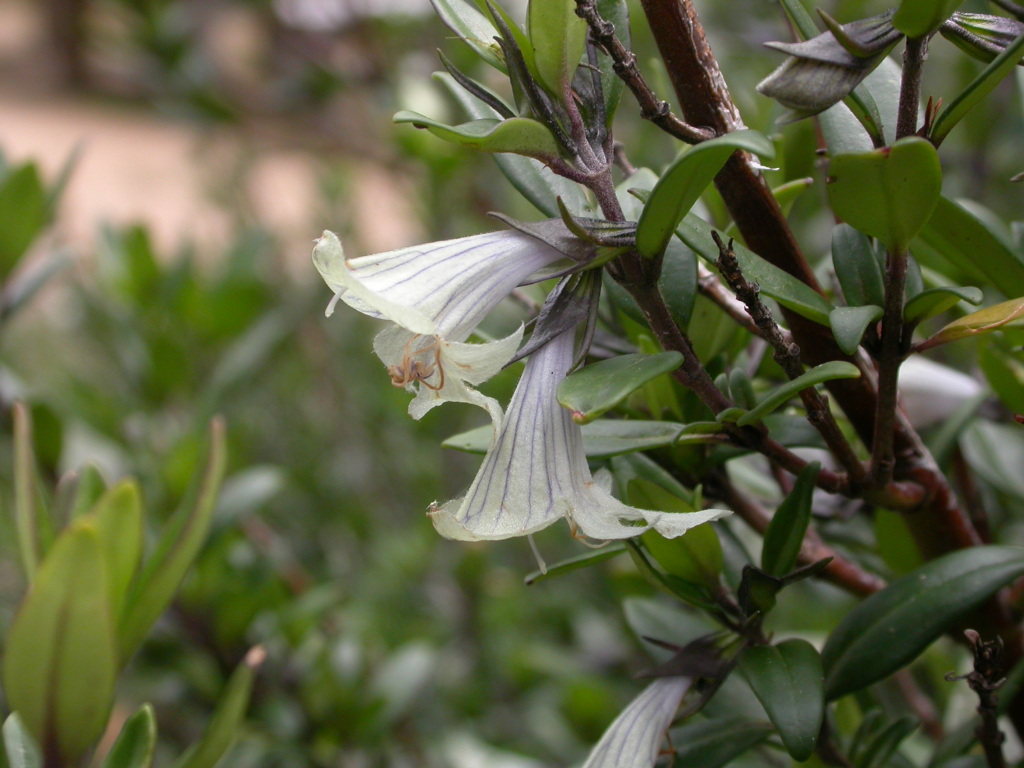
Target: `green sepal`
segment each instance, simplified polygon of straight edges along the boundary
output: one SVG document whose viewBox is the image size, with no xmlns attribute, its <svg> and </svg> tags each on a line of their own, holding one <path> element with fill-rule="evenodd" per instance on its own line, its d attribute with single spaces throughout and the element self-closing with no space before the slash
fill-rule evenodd
<svg viewBox="0 0 1024 768">
<path fill-rule="evenodd" d="M 862 153 L 837 155 L 829 163 L 828 195 L 835 214 L 860 231 L 877 238 L 892 250 L 904 251 L 933 214 L 941 192 L 942 172 L 937 153 L 932 142 L 913 135 L 898 141 L 890 147 Z"/>
<path fill-rule="evenodd" d="M 793 571 L 797 563 L 804 537 L 811 520 L 812 498 L 820 465 L 817 461 L 805 466 L 798 476 L 791 491 L 776 510 L 765 532 L 761 557 L 761 567 L 767 574 L 781 578 Z"/>
<path fill-rule="evenodd" d="M 909 300 L 904 307 L 904 318 L 908 323 L 916 324 L 927 318 L 940 314 L 955 306 L 962 301 L 976 306 L 980 304 L 984 297 L 982 292 L 979 288 L 968 286 L 942 286 L 923 291 Z"/>
<path fill-rule="evenodd" d="M 830 324 L 836 343 L 843 352 L 849 355 L 854 355 L 868 327 L 880 319 L 884 313 L 883 308 L 876 305 L 865 305 L 853 307 L 840 307 L 833 310 L 829 315 Z"/>
<path fill-rule="evenodd" d="M 945 555 L 898 579 L 860 604 L 846 615 L 827 640 L 822 655 L 826 678 L 826 699 L 833 700 L 861 689 L 888 676 L 912 661 L 960 617 L 974 609 L 999 589 L 1024 574 L 1024 549 L 1004 546 L 981 546 Z"/>
<path fill-rule="evenodd" d="M 100 768 L 150 768 L 154 753 L 157 735 L 157 726 L 152 705 L 145 704 L 125 721 L 114 744 Z"/>
<path fill-rule="evenodd" d="M 824 677 L 820 655 L 810 643 L 799 639 L 791 639 L 774 646 L 754 646 L 745 648 L 739 656 L 739 668 L 776 728 L 787 751 L 794 760 L 802 762 L 810 757 L 816 744 L 824 715 Z"/>
<path fill-rule="evenodd" d="M 557 401 L 571 412 L 573 420 L 579 424 L 589 423 L 613 408 L 646 383 L 679 367 L 682 362 L 682 354 L 672 351 L 652 355 L 636 354 L 621 355 L 589 365 L 567 376 L 557 387 Z"/>
<path fill-rule="evenodd" d="M 861 375 L 859 369 L 851 363 L 843 361 L 829 361 L 811 369 L 800 376 L 781 385 L 766 395 L 757 406 L 746 413 L 737 420 L 740 427 L 755 424 L 803 390 L 821 383 L 836 379 L 857 378 Z"/>
<path fill-rule="evenodd" d="M 410 123 L 419 128 L 424 128 L 443 140 L 480 151 L 501 153 L 508 152 L 545 161 L 555 161 L 560 155 L 559 146 L 549 129 L 542 123 L 534 119 L 520 117 L 504 120 L 493 118 L 478 119 L 455 126 L 449 126 L 414 112 L 403 110 L 393 116 L 394 123 Z"/>
</svg>

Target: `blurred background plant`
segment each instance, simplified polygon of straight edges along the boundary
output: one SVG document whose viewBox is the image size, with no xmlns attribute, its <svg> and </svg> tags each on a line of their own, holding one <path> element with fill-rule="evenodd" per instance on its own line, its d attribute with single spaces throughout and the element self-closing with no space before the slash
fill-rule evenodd
<svg viewBox="0 0 1024 768">
<path fill-rule="evenodd" d="M 494 170 L 491 161 L 390 122 L 392 113 L 406 107 L 454 122 L 459 110 L 429 81 L 439 45 L 463 71 L 485 78 L 479 63 L 436 18 L 427 0 L 4 0 L 0 5 L 0 149 L 0 419 L 0 501 L 13 510 L 13 403 L 23 401 L 34 423 L 38 472 L 47 485 L 84 464 L 94 464 L 110 486 L 130 475 L 139 482 L 150 543 L 185 494 L 204 455 L 206 425 L 217 413 L 225 417 L 228 466 L 207 541 L 174 602 L 126 669 L 116 689 L 119 719 L 150 701 L 159 725 L 158 764 L 167 764 L 201 735 L 229 675 L 255 644 L 268 654 L 253 689 L 249 720 L 223 766 L 533 766 L 577 762 L 636 691 L 628 677 L 647 663 L 639 636 L 696 636 L 708 630 L 702 620 L 663 601 L 624 558 L 527 587 L 522 580 L 536 565 L 525 542 L 470 546 L 442 541 L 423 514 L 427 501 L 457 496 L 473 475 L 475 459 L 437 447 L 445 437 L 479 423 L 478 414 L 450 406 L 415 423 L 369 350 L 374 324 L 352 313 L 324 322 L 327 292 L 307 262 L 312 238 L 326 227 L 338 231 L 355 254 L 496 228 L 485 212 L 538 217 Z M 967 194 L 997 217 L 1019 217 L 1022 193 L 991 182 L 1020 173 L 1021 91 L 1011 80 L 973 112 L 942 149 L 949 195 Z M 748 126 L 772 133 L 779 109 L 753 88 L 779 62 L 760 43 L 791 38 L 783 15 L 773 3 L 733 0 L 704 8 L 711 41 Z M 806 581 L 783 595 L 775 615 L 792 631 L 823 634 L 850 603 L 833 588 Z M 992 423 L 967 435 L 963 455 L 980 473 L 982 489 L 1019 511 L 1024 495 L 1014 462 L 991 460 Z M 616 133 L 637 166 L 662 167 L 677 151 L 624 100 Z M 820 176 L 814 123 L 806 120 L 784 131 L 780 182 Z M 826 253 L 832 222 L 821 183 L 794 203 L 791 219 L 811 255 Z M 1004 337 L 982 346 L 982 362 L 998 395 L 1019 412 L 1019 364 Z M 6 633 L 25 587 L 11 527 L 0 540 L 0 626 Z M 978 65 L 943 49 L 934 51 L 925 80 L 952 94 L 972 79 Z M 731 354 L 743 344 L 730 325 L 705 306 L 707 356 Z M 891 5 L 879 0 L 840 0 L 824 4 L 837 19 L 861 18 Z M 580 550 L 560 529 L 537 536 L 543 555 L 553 561 Z M 633 24 L 633 47 L 646 62 L 654 47 L 642 22 Z M 515 382 L 510 373 L 491 383 L 489 393 L 506 398 Z M 870 532 L 854 530 L 847 545 L 861 551 Z M 654 61 L 650 76 L 662 94 L 671 91 Z M 953 647 L 942 646 L 937 664 L 954 669 Z M 725 538 L 741 549 L 741 527 L 729 524 Z M 954 362 L 971 367 L 971 352 L 953 349 Z M 1008 436 L 1006 445 L 1024 456 L 1024 441 Z M 750 693 L 722 700 L 750 708 Z M 712 190 L 705 200 L 713 215 L 722 207 Z M 910 569 L 897 551 L 887 567 Z M 1020 228 L 1005 233 L 1020 249 Z"/>
</svg>

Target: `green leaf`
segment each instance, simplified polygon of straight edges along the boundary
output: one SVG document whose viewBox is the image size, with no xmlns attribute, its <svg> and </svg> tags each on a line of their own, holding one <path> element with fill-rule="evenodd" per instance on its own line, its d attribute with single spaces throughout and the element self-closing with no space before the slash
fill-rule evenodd
<svg viewBox="0 0 1024 768">
<path fill-rule="evenodd" d="M 552 578 L 608 560 L 625 552 L 625 545 L 617 544 L 590 551 L 574 557 L 567 559 L 548 567 L 542 571 L 534 571 L 524 578 L 524 583 L 529 586 L 538 583 L 547 579 Z M 698 528 L 705 528 L 710 526 L 698 526 Z"/>
<path fill-rule="evenodd" d="M 553 94 L 560 99 L 569 98 L 569 86 L 584 51 L 588 30 L 586 21 L 575 14 L 576 4 L 573 0 L 531 0 L 528 6 L 528 34 L 534 50 L 534 61 L 540 81 Z"/>
<path fill-rule="evenodd" d="M 29 585 L 33 583 L 39 560 L 39 538 L 37 514 L 36 481 L 35 464 L 29 412 L 24 404 L 16 403 L 13 409 L 14 433 L 14 469 L 15 521 L 19 553 L 26 580 Z"/>
<path fill-rule="evenodd" d="M 701 434 L 680 436 L 683 425 L 671 422 L 640 420 L 602 419 L 582 426 L 585 453 L 590 458 L 604 458 L 630 452 L 647 450 L 680 442 L 705 443 L 718 440 Z M 483 454 L 488 450 L 493 432 L 493 426 L 487 425 L 447 438 L 441 446 L 470 453 Z"/>
<path fill-rule="evenodd" d="M 826 298 L 799 280 L 773 265 L 738 242 L 733 242 L 733 250 L 744 276 L 750 281 L 758 284 L 763 294 L 775 300 L 780 304 L 798 314 L 822 325 L 829 325 L 828 317 L 833 307 Z M 711 237 L 712 227 L 698 216 L 691 214 L 678 226 L 676 232 L 681 239 L 700 256 L 713 264 L 718 260 L 718 249 Z"/>
<path fill-rule="evenodd" d="M 881 318 L 884 312 L 882 307 L 875 305 L 866 305 L 853 307 L 842 307 L 834 309 L 830 314 L 829 319 L 833 334 L 839 348 L 848 355 L 854 355 L 867 328 Z"/>
<path fill-rule="evenodd" d="M 982 291 L 975 287 L 949 286 L 942 286 L 923 291 L 908 301 L 904 308 L 904 319 L 909 323 L 916 324 L 927 318 L 940 314 L 955 306 L 962 300 L 974 305 L 980 304 L 984 297 Z"/>
<path fill-rule="evenodd" d="M 994 59 L 985 68 L 957 97 L 953 99 L 937 118 L 931 132 L 931 139 L 937 144 L 941 143 L 956 124 L 969 113 L 972 108 L 986 96 L 1013 70 L 1024 54 L 1024 34 L 1021 34 Z"/>
<path fill-rule="evenodd" d="M 810 757 L 816 744 L 824 714 L 824 699 L 822 662 L 817 650 L 805 640 L 791 639 L 774 646 L 756 646 L 746 648 L 740 655 L 739 668 L 778 731 L 786 749 L 794 760 L 803 761 Z"/>
<path fill-rule="evenodd" d="M 858 378 L 861 374 L 855 365 L 844 361 L 830 361 L 809 370 L 797 378 L 783 384 L 769 393 L 755 408 L 749 411 L 737 420 L 739 427 L 755 424 L 803 390 L 829 380 L 848 378 Z"/>
<path fill-rule="evenodd" d="M 110 605 L 113 616 L 118 617 L 128 589 L 140 561 L 143 543 L 143 525 L 141 496 L 137 481 L 125 480 L 107 491 L 95 505 L 90 516 L 94 519 L 100 540 L 102 555 L 107 569 Z"/>
<path fill-rule="evenodd" d="M 411 123 L 418 128 L 425 128 L 443 140 L 480 151 L 502 153 L 508 152 L 551 162 L 559 157 L 559 147 L 553 135 L 543 123 L 529 118 L 518 117 L 505 120 L 494 118 L 477 119 L 453 127 L 411 111 L 399 111 L 393 118 L 394 123 Z"/>
<path fill-rule="evenodd" d="M 181 508 L 169 521 L 135 586 L 129 594 L 120 618 L 118 630 L 121 664 L 126 663 L 161 613 L 165 610 L 204 542 L 211 523 L 218 491 L 224 474 L 226 464 L 224 428 L 223 420 L 218 418 L 211 421 L 209 454 L 204 474 L 194 506 Z"/>
<path fill-rule="evenodd" d="M 784 216 L 788 216 L 795 202 L 814 182 L 813 178 L 807 177 L 792 180 L 773 188 L 772 193 L 779 205 L 782 211 Z"/>
<path fill-rule="evenodd" d="M 88 464 L 62 477 L 57 489 L 57 499 L 55 504 L 62 518 L 69 521 L 73 521 L 89 513 L 106 490 L 106 484 L 102 475 L 95 465 Z"/>
<path fill-rule="evenodd" d="M 942 172 L 936 149 L 928 140 L 913 136 L 898 141 L 890 147 L 863 153 L 838 155 L 832 158 L 829 165 L 828 194 L 834 213 L 853 227 L 880 240 L 890 249 L 905 251 L 912 240 L 931 217 L 941 193 Z"/>
<path fill-rule="evenodd" d="M 768 723 L 718 720 L 695 720 L 671 731 L 676 754 L 673 763 L 674 768 L 721 768 L 756 745 L 764 741 L 772 732 L 772 728 Z"/>
<path fill-rule="evenodd" d="M 41 752 L 33 737 L 26 728 L 18 713 L 12 713 L 6 719 L 2 728 L 4 747 L 8 768 L 43 768 L 43 762 Z"/>
<path fill-rule="evenodd" d="M 847 304 L 851 307 L 866 305 L 884 305 L 884 284 L 883 269 L 870 239 L 865 235 L 847 224 L 838 224 L 832 234 L 832 257 L 834 269 Z"/>
<path fill-rule="evenodd" d="M 38 570 L 36 581 L 20 608 L 7 639 L 3 670 L 6 695 L 12 710 L 17 711 L 37 741 L 58 753 L 67 764 L 73 764 L 92 747 L 103 733 L 112 706 L 117 665 L 113 620 L 108 602 L 107 575 L 96 526 L 82 520 L 62 532 Z"/>
<path fill-rule="evenodd" d="M 1024 363 L 1019 359 L 1019 355 L 1004 349 L 998 343 L 987 343 L 980 346 L 978 362 L 989 385 L 1004 405 L 1013 413 L 1024 413 Z"/>
<path fill-rule="evenodd" d="M 650 355 L 638 354 L 622 355 L 592 364 L 567 376 L 557 387 L 557 401 L 572 413 L 573 420 L 579 424 L 589 423 L 616 406 L 632 393 L 648 382 L 679 367 L 682 362 L 682 354 L 673 351 Z"/>
<path fill-rule="evenodd" d="M 963 0 L 902 0 L 898 9 L 892 20 L 893 25 L 901 32 L 911 38 L 920 38 L 936 30 L 944 21 L 950 17 Z"/>
<path fill-rule="evenodd" d="M 482 13 L 465 0 L 430 0 L 438 16 L 453 32 L 465 42 L 486 62 L 503 73 L 507 71 L 501 50 L 494 38 L 499 34 L 495 28 Z"/>
<path fill-rule="evenodd" d="M 827 640 L 822 655 L 826 678 L 826 698 L 832 700 L 861 689 L 891 674 L 912 661 L 959 618 L 979 605 L 998 590 L 1024 573 L 1024 549 L 1001 546 L 980 546 L 945 555 L 893 582 L 885 589 L 871 596 L 846 615 Z"/>
<path fill-rule="evenodd" d="M 235 669 L 200 741 L 192 746 L 181 758 L 173 764 L 175 768 L 214 768 L 235 741 L 249 703 L 256 668 L 262 663 L 265 653 L 261 646 L 257 646 L 250 650 L 241 664 Z"/>
<path fill-rule="evenodd" d="M 953 341 L 991 332 L 1019 319 L 1024 315 L 1024 297 L 991 306 L 964 316 L 948 324 L 934 335 L 917 346 L 920 351 Z"/>
<path fill-rule="evenodd" d="M 919 233 L 918 241 L 963 271 L 972 280 L 986 280 L 1008 297 L 1024 296 L 1024 260 L 974 214 L 951 200 L 941 196 L 931 218 Z M 984 258 L 979 258 L 979 254 L 984 254 Z"/>
<path fill-rule="evenodd" d="M 698 272 L 696 254 L 676 238 L 669 242 L 665 254 L 658 282 L 659 289 L 677 326 L 684 331 L 688 326 L 696 303 L 698 292 Z M 647 321 L 632 295 L 624 287 L 609 276 L 603 283 L 604 287 L 616 308 L 620 309 L 627 317 L 644 326 Z"/>
<path fill-rule="evenodd" d="M 13 170 L 0 180 L 0 284 L 4 283 L 19 261 L 47 224 L 50 214 L 48 196 L 40 177 L 38 169 L 34 163 L 28 163 Z"/>
<path fill-rule="evenodd" d="M 637 249 L 645 257 L 653 257 L 663 253 L 675 229 L 684 218 L 726 162 L 736 150 L 744 150 L 767 158 L 774 157 L 774 146 L 768 138 L 754 131 L 743 130 L 723 135 L 685 150 L 665 171 L 651 192 L 638 222 L 636 237 Z"/>
<path fill-rule="evenodd" d="M 655 561 L 670 574 L 698 585 L 713 587 L 718 584 L 723 565 L 723 555 L 721 545 L 714 527 L 709 525 L 703 525 L 692 528 L 681 536 L 669 540 L 653 529 L 642 535 L 641 539 Z M 686 501 L 655 483 L 641 478 L 635 478 L 627 485 L 627 498 L 630 505 L 646 509 L 685 514 L 695 512 L 694 507 Z"/>
<path fill-rule="evenodd" d="M 152 705 L 144 704 L 124 724 L 116 741 L 102 764 L 101 768 L 149 768 L 152 762 L 157 734 L 157 727 Z"/>
<path fill-rule="evenodd" d="M 819 462 L 812 462 L 803 469 L 798 476 L 792 490 L 778 507 L 765 531 L 761 559 L 761 568 L 771 576 L 782 577 L 791 572 L 796 565 L 805 534 L 811 519 L 812 498 L 820 466 Z"/>
</svg>

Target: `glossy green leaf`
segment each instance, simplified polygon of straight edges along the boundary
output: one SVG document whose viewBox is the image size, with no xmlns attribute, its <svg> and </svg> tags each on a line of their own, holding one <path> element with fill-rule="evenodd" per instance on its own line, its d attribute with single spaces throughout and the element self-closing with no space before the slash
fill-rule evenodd
<svg viewBox="0 0 1024 768">
<path fill-rule="evenodd" d="M 12 713 L 5 720 L 2 729 L 5 756 L 8 768 L 43 768 L 43 762 L 40 748 L 26 728 L 18 713 Z"/>
<path fill-rule="evenodd" d="M 559 157 L 559 147 L 553 135 L 544 124 L 536 120 L 520 117 L 503 120 L 495 118 L 478 119 L 455 126 L 448 125 L 411 111 L 400 111 L 392 119 L 397 123 L 410 123 L 419 128 L 424 128 L 443 140 L 479 151 L 501 153 L 507 152 L 543 160 L 553 160 Z"/>
<path fill-rule="evenodd" d="M 775 300 L 780 304 L 798 314 L 822 325 L 828 325 L 828 317 L 833 307 L 826 298 L 796 278 L 776 267 L 741 244 L 735 241 L 733 249 L 744 276 L 750 281 L 758 284 L 763 294 Z M 676 232 L 683 241 L 699 255 L 713 264 L 718 259 L 718 250 L 711 236 L 712 227 L 699 217 L 691 213 L 677 228 Z"/>
<path fill-rule="evenodd" d="M 687 328 L 693 313 L 698 293 L 698 270 L 696 256 L 691 249 L 677 239 L 673 239 L 667 246 L 658 283 L 662 295 L 677 326 L 683 330 Z M 636 302 L 626 289 L 609 276 L 603 284 L 614 305 L 631 319 L 642 325 L 646 324 L 646 319 Z"/>
<path fill-rule="evenodd" d="M 157 734 L 157 726 L 152 706 L 146 703 L 125 721 L 116 741 L 102 764 L 101 768 L 149 768 L 152 763 Z"/>
<path fill-rule="evenodd" d="M 108 602 L 107 575 L 96 525 L 80 520 L 61 534 L 40 566 L 36 581 L 20 608 L 7 639 L 3 670 L 6 697 L 12 709 L 18 713 L 39 744 L 51 744 L 67 763 L 72 764 L 85 754 L 102 734 L 112 705 L 117 664 L 113 620 Z"/>
<path fill-rule="evenodd" d="M 1008 297 L 1024 296 L 1024 258 L 1012 250 L 1008 244 L 990 230 L 982 220 L 962 206 L 941 196 L 932 216 L 919 234 L 918 241 L 961 270 L 971 279 L 985 280 Z"/>
<path fill-rule="evenodd" d="M 613 558 L 625 552 L 625 545 L 617 544 L 586 552 L 582 554 L 559 562 L 551 566 L 547 566 L 545 570 L 534 571 L 525 577 L 524 583 L 529 586 L 564 574 L 600 563 Z M 701 528 L 709 526 L 698 526 Z"/>
<path fill-rule="evenodd" d="M 774 731 L 768 723 L 727 720 L 693 720 L 671 731 L 673 744 L 676 752 L 673 764 L 674 768 L 723 768 L 737 757 L 766 739 Z"/>
<path fill-rule="evenodd" d="M 932 143 L 915 135 L 898 141 L 890 147 L 863 153 L 838 155 L 832 158 L 829 165 L 828 194 L 834 213 L 853 227 L 880 240 L 890 249 L 904 250 L 931 217 L 941 193 L 942 173 L 937 153 Z"/>
<path fill-rule="evenodd" d="M 875 305 L 866 305 L 853 307 L 842 307 L 834 309 L 830 314 L 829 319 L 833 334 L 839 348 L 847 354 L 851 355 L 855 353 L 867 328 L 881 318 L 884 313 L 882 307 Z"/>
<path fill-rule="evenodd" d="M 27 250 L 49 221 L 50 210 L 48 196 L 35 164 L 29 163 L 16 168 L 0 179 L 0 284 L 4 283 Z"/>
<path fill-rule="evenodd" d="M 931 138 L 936 144 L 941 143 L 951 130 L 962 119 L 1012 71 L 1024 55 L 1024 34 L 1021 34 L 1001 53 L 987 65 L 983 71 L 956 97 L 948 105 L 937 118 L 931 132 Z"/>
<path fill-rule="evenodd" d="M 119 621 L 118 636 L 121 664 L 126 663 L 159 616 L 165 610 L 204 542 L 213 516 L 217 495 L 226 467 L 224 424 L 218 417 L 211 422 L 209 455 L 194 506 L 179 509 L 167 524 L 134 587 L 128 595 Z"/>
<path fill-rule="evenodd" d="M 893 25 L 901 32 L 911 38 L 920 38 L 936 30 L 944 21 L 950 17 L 963 0 L 901 0 L 898 10 L 892 20 Z"/>
<path fill-rule="evenodd" d="M 711 183 L 721 168 L 736 150 L 744 150 L 766 158 L 774 157 L 774 147 L 771 141 L 761 134 L 753 131 L 744 130 L 726 134 L 687 149 L 664 172 L 651 192 L 638 222 L 636 237 L 638 251 L 644 256 L 652 257 L 663 253 L 676 228 Z"/>
<path fill-rule="evenodd" d="M 1024 316 L 1024 298 L 1018 298 L 973 312 L 950 323 L 928 339 L 918 345 L 919 351 L 954 341 L 991 332 L 1017 320 Z"/>
<path fill-rule="evenodd" d="M 813 493 L 820 466 L 819 462 L 811 462 L 800 472 L 791 491 L 776 510 L 765 532 L 761 557 L 761 568 L 771 576 L 783 577 L 796 567 L 803 540 L 811 519 Z"/>
<path fill-rule="evenodd" d="M 980 546 L 945 555 L 893 582 L 885 589 L 873 595 L 848 613 L 828 638 L 822 654 L 826 678 L 826 697 L 832 700 L 865 687 L 893 673 L 913 660 L 960 617 L 975 608 L 999 589 L 1024 574 L 1024 549 L 1001 546 Z"/>
<path fill-rule="evenodd" d="M 90 516 L 94 519 L 100 540 L 102 555 L 107 569 L 109 592 L 109 602 L 113 616 L 119 616 L 128 588 L 139 564 L 143 543 L 143 524 L 141 494 L 137 482 L 133 480 L 125 480 L 110 489 L 98 500 Z"/>
<path fill-rule="evenodd" d="M 942 313 L 955 306 L 962 300 L 974 305 L 980 304 L 984 297 L 982 291 L 976 287 L 964 286 L 943 286 L 926 290 L 918 294 L 908 301 L 904 308 L 904 319 L 909 323 L 918 323 L 923 320 Z"/>
<path fill-rule="evenodd" d="M 32 442 L 31 421 L 27 407 L 21 403 L 16 403 L 13 409 L 14 433 L 14 502 L 15 522 L 20 559 L 27 582 L 31 585 L 34 580 L 39 558 L 39 538 L 37 514 L 36 481 L 34 451 Z"/>
<path fill-rule="evenodd" d="M 701 444 L 718 440 L 701 434 L 679 436 L 684 426 L 678 423 L 659 421 L 610 419 L 601 419 L 582 426 L 585 453 L 590 458 L 604 458 L 635 451 L 642 451 L 682 442 Z M 470 453 L 483 454 L 488 450 L 493 433 L 493 426 L 488 425 L 448 437 L 441 446 Z"/>
<path fill-rule="evenodd" d="M 700 525 L 673 539 L 667 539 L 653 529 L 640 536 L 650 554 L 667 573 L 698 585 L 712 587 L 718 584 L 723 564 L 723 555 L 721 545 L 714 527 L 709 525 Z M 694 508 L 688 502 L 657 484 L 642 478 L 635 478 L 628 483 L 626 497 L 630 505 L 641 508 L 683 514 L 695 512 Z"/>
<path fill-rule="evenodd" d="M 755 646 L 746 648 L 740 655 L 739 668 L 778 731 L 786 750 L 794 760 L 805 761 L 811 754 L 816 744 L 824 714 L 824 679 L 821 659 L 816 649 L 805 640 L 791 639 L 774 646 Z"/>
<path fill-rule="evenodd" d="M 249 704 L 255 672 L 266 656 L 262 647 L 257 646 L 250 650 L 243 661 L 233 672 L 201 739 L 173 764 L 173 768 L 214 768 L 235 741 Z"/>
<path fill-rule="evenodd" d="M 832 256 L 833 266 L 847 303 L 851 307 L 873 304 L 878 305 L 884 304 L 884 279 L 882 266 L 870 239 L 865 235 L 847 224 L 839 224 L 834 228 L 832 236 Z"/>
<path fill-rule="evenodd" d="M 682 355 L 676 351 L 650 355 L 638 354 L 621 355 L 589 365 L 567 376 L 557 387 L 557 399 L 562 406 L 570 411 L 575 422 L 581 424 L 589 423 L 617 405 L 632 393 L 653 379 L 677 369 L 682 364 Z"/>
<path fill-rule="evenodd" d="M 836 379 L 860 377 L 860 372 L 853 364 L 843 361 L 831 361 L 815 367 L 796 378 L 771 391 L 759 404 L 736 421 L 741 426 L 755 424 L 803 390 L 821 383 Z"/>
<path fill-rule="evenodd" d="M 478 10 L 466 0 L 430 0 L 438 16 L 453 32 L 465 42 L 485 61 L 502 72 L 507 71 L 500 48 L 494 38 L 499 34 L 492 23 Z"/>
<path fill-rule="evenodd" d="M 537 73 L 542 84 L 558 98 L 568 97 L 568 89 L 584 51 L 588 30 L 586 21 L 575 14 L 576 4 L 573 0 L 531 0 L 528 6 L 528 34 L 534 50 L 534 57 Z"/>
</svg>

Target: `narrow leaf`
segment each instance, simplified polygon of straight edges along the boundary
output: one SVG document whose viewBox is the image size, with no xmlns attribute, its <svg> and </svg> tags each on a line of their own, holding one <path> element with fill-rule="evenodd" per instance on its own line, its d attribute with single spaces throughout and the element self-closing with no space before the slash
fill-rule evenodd
<svg viewBox="0 0 1024 768">
<path fill-rule="evenodd" d="M 913 660 L 960 617 L 975 608 L 999 589 L 1024 574 L 1024 549 L 1002 546 L 982 546 L 945 555 L 893 582 L 885 589 L 873 595 L 847 614 L 828 638 L 822 654 L 826 678 L 826 698 L 832 700 L 865 687 L 893 673 Z"/>
<path fill-rule="evenodd" d="M 731 133 L 701 143 L 683 152 L 662 175 L 650 194 L 639 220 L 636 234 L 638 251 L 648 258 L 663 253 L 676 227 L 688 213 L 728 159 L 739 149 L 769 158 L 774 156 L 774 147 L 771 141 L 760 133 L 745 130 Z"/>
<path fill-rule="evenodd" d="M 950 323 L 934 335 L 916 347 L 920 350 L 928 349 L 952 341 L 988 333 L 1019 319 L 1024 315 L 1024 298 L 1018 298 L 973 312 Z"/>
<path fill-rule="evenodd" d="M 48 223 L 50 211 L 49 200 L 35 163 L 28 163 L 15 169 L 0 179 L 0 284 L 4 283 L 32 243 Z"/>
<path fill-rule="evenodd" d="M 847 224 L 838 224 L 832 233 L 832 255 L 833 265 L 847 304 L 851 307 L 873 304 L 881 306 L 884 302 L 884 282 L 882 266 L 868 237 Z"/>
<path fill-rule="evenodd" d="M 116 741 L 102 764 L 101 768 L 149 768 L 152 762 L 157 734 L 157 726 L 152 706 L 146 703 L 124 723 Z"/>
<path fill-rule="evenodd" d="M 411 111 L 399 111 L 393 118 L 394 123 L 410 123 L 419 128 L 424 128 L 443 140 L 480 151 L 502 153 L 509 152 L 546 161 L 553 161 L 559 157 L 559 146 L 549 129 L 540 121 L 520 117 L 504 120 L 489 118 L 475 120 L 455 126 L 448 125 Z"/>
<path fill-rule="evenodd" d="M 824 714 L 824 699 L 822 662 L 817 650 L 804 640 L 791 639 L 774 646 L 747 647 L 740 656 L 739 667 L 779 733 L 785 747 L 794 760 L 801 762 L 809 758 L 816 744 Z"/>
<path fill-rule="evenodd" d="M 588 30 L 586 21 L 575 13 L 576 3 L 572 0 L 532 0 L 528 7 L 528 32 L 534 51 L 535 66 L 540 80 L 554 96 L 560 99 L 568 96 L 568 89 L 583 53 Z"/>
<path fill-rule="evenodd" d="M 141 558 L 143 542 L 143 526 L 141 496 L 137 481 L 125 480 L 107 491 L 98 501 L 92 511 L 100 541 L 102 555 L 108 572 L 109 600 L 113 616 L 118 616 L 130 584 Z"/>
<path fill-rule="evenodd" d="M 771 392 L 753 409 L 749 411 L 736 421 L 741 426 L 755 424 L 803 390 L 829 380 L 848 378 L 858 378 L 861 374 L 855 365 L 844 361 L 830 361 L 809 370 L 797 378 L 785 383 Z"/>
<path fill-rule="evenodd" d="M 962 300 L 974 305 L 979 305 L 984 297 L 982 291 L 976 287 L 950 286 L 942 286 L 923 291 L 908 301 L 904 308 L 904 319 L 909 323 L 918 323 L 925 319 L 942 313 L 955 306 Z"/>
<path fill-rule="evenodd" d="M 587 552 L 552 565 L 543 570 L 534 571 L 525 577 L 524 582 L 527 586 L 577 570 L 594 565 L 616 557 L 625 551 L 625 544 L 616 544 Z M 706 528 L 710 526 L 698 526 L 698 528 Z"/>
<path fill-rule="evenodd" d="M 502 72 L 507 72 L 504 61 L 500 53 L 500 48 L 494 39 L 498 32 L 482 13 L 465 0 L 430 0 L 436 13 L 447 26 L 466 43 L 486 62 Z"/>
<path fill-rule="evenodd" d="M 616 406 L 632 393 L 648 382 L 679 367 L 682 362 L 682 355 L 677 352 L 666 352 L 652 355 L 636 354 L 622 355 L 592 364 L 567 376 L 557 389 L 557 401 L 572 413 L 573 420 L 580 424 L 589 423 Z"/>
<path fill-rule="evenodd" d="M 769 724 L 761 722 L 746 722 L 734 719 L 729 721 L 717 720 L 694 720 L 671 732 L 675 751 L 674 768 L 721 768 L 766 739 L 773 730 Z"/>
<path fill-rule="evenodd" d="M 807 465 L 798 476 L 792 490 L 778 507 L 765 533 L 761 558 L 761 568 L 770 575 L 782 578 L 792 571 L 796 565 L 805 534 L 811 520 L 812 498 L 820 465 L 817 461 Z"/>
</svg>

